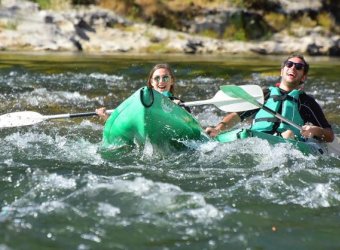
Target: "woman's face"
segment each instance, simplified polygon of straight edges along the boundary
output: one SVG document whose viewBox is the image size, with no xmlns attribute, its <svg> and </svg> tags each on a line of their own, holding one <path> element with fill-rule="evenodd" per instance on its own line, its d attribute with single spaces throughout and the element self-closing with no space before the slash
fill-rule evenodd
<svg viewBox="0 0 340 250">
<path fill-rule="evenodd" d="M 171 77 L 170 73 L 167 69 L 162 68 L 158 69 L 153 73 L 151 81 L 152 88 L 159 92 L 170 91 L 170 89 L 173 83 L 173 79 Z"/>
</svg>

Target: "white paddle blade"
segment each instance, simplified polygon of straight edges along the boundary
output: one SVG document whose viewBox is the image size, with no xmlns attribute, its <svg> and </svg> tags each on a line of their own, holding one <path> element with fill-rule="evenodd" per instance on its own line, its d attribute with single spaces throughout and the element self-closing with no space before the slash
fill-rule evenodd
<svg viewBox="0 0 340 250">
<path fill-rule="evenodd" d="M 45 120 L 44 116 L 36 112 L 30 111 L 24 111 L 20 112 L 17 112 L 5 114 L 0 116 L 0 128 L 6 128 L 22 126 L 26 126 L 35 124 L 41 122 Z"/>
<path fill-rule="evenodd" d="M 258 109 L 258 106 L 257 106 L 246 101 L 240 98 L 234 98 L 229 96 L 222 91 L 221 90 L 216 93 L 213 99 L 214 100 L 214 104 L 220 109 L 227 112 L 240 112 L 249 110 Z M 259 103 L 263 104 L 264 102 L 264 98 L 263 91 L 261 87 L 257 85 L 243 85 L 238 87 L 242 88 L 245 91 L 250 95 L 256 99 Z"/>
<path fill-rule="evenodd" d="M 226 112 L 241 112 L 249 110 L 258 109 L 258 106 L 255 105 L 250 103 L 249 102 L 242 99 L 236 98 L 232 98 L 228 96 L 229 100 L 227 101 L 223 101 L 215 102 L 214 104 L 220 109 Z M 263 91 L 261 96 L 256 96 L 252 95 L 256 100 L 262 104 L 263 104 L 264 100 L 263 95 Z M 225 99 L 226 94 L 221 91 L 219 91 L 217 97 L 221 99 L 221 100 Z"/>
<path fill-rule="evenodd" d="M 226 112 L 239 112 L 248 110 L 257 109 L 258 107 L 244 100 L 245 99 L 231 97 L 223 92 L 222 90 L 221 90 L 217 92 L 213 98 L 206 100 L 188 102 L 182 103 L 187 106 L 192 106 L 212 104 L 216 106 L 220 109 Z M 260 86 L 256 85 L 242 85 L 244 86 L 239 86 L 243 89 L 250 95 L 256 99 L 256 100 L 262 104 L 263 104 L 264 100 L 262 88 Z"/>
</svg>

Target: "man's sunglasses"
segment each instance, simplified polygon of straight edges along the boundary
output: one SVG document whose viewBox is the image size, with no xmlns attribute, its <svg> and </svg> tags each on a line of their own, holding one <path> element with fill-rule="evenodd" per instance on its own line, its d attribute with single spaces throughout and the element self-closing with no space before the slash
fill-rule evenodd
<svg viewBox="0 0 340 250">
<path fill-rule="evenodd" d="M 171 77 L 168 75 L 163 75 L 165 76 L 160 77 L 162 76 L 157 76 L 153 78 L 154 81 L 158 83 L 161 81 L 162 82 L 166 82 L 166 83 L 170 81 Z"/>
<path fill-rule="evenodd" d="M 305 66 L 305 64 L 301 63 L 295 63 L 291 61 L 287 61 L 285 64 L 286 67 L 289 68 L 293 67 L 294 64 L 296 70 L 302 70 Z"/>
</svg>

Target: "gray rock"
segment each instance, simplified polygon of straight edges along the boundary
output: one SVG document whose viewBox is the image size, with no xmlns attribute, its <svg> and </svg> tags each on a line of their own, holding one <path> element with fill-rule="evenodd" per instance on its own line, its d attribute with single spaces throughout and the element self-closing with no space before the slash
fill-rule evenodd
<svg viewBox="0 0 340 250">
<path fill-rule="evenodd" d="M 339 56 L 340 37 L 332 34 L 321 27 L 307 28 L 299 28 L 293 31 L 293 35 L 284 30 L 273 35 L 270 40 L 256 40 L 248 42 L 235 41 L 219 38 L 212 38 L 184 32 L 169 30 L 142 23 L 133 23 L 111 11 L 95 7 L 64 11 L 53 11 L 39 10 L 38 5 L 32 2 L 21 0 L 1 0 L 0 17 L 0 50 L 42 50 L 65 51 L 82 51 L 86 53 L 98 52 L 113 53 L 119 52 L 124 53 L 154 53 L 229 54 L 289 54 L 295 52 L 304 53 L 312 55 L 324 55 Z M 247 12 L 237 9 L 208 11 L 206 16 L 198 17 L 192 21 L 185 20 L 187 29 L 193 32 L 202 32 L 206 29 L 213 30 L 222 37 L 225 31 L 234 19 L 242 21 L 248 36 L 254 39 L 261 37 L 265 34 L 268 27 L 263 26 L 261 15 L 255 12 Z M 287 11 L 293 12 L 302 10 L 305 3 L 291 0 Z M 308 8 L 316 9 L 320 8 L 319 1 L 310 1 Z M 283 7 L 288 1 L 281 0 L 280 3 Z"/>
</svg>

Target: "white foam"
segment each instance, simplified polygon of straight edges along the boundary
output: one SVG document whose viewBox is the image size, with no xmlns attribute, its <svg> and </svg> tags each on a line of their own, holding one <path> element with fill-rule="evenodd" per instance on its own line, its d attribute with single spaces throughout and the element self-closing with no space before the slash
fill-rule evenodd
<svg viewBox="0 0 340 250">
<path fill-rule="evenodd" d="M 92 73 L 88 76 L 91 78 L 93 78 L 99 80 L 105 80 L 105 81 L 107 85 L 116 86 L 120 84 L 124 80 L 123 76 L 111 75 L 100 73 Z"/>
<path fill-rule="evenodd" d="M 177 186 L 171 184 L 151 181 L 142 177 L 137 177 L 132 180 L 126 180 L 113 177 L 111 182 L 107 183 L 103 183 L 99 178 L 90 178 L 88 184 L 87 188 L 93 192 L 99 189 L 105 189 L 109 190 L 115 194 L 120 194 L 125 196 L 131 194 L 139 198 L 132 199 L 136 201 L 139 199 L 137 209 L 138 209 L 137 214 L 145 214 L 170 213 L 175 218 L 179 219 L 183 215 L 193 218 L 199 222 L 206 223 L 210 220 L 222 218 L 222 213 L 211 204 L 207 204 L 203 196 L 197 193 L 191 192 L 186 192 Z"/>
<path fill-rule="evenodd" d="M 41 190 L 50 190 L 71 189 L 75 189 L 76 187 L 76 183 L 75 179 L 71 178 L 66 178 L 62 176 L 55 173 L 50 174 L 46 175 L 47 174 L 40 171 L 36 171 L 33 175 L 33 180 L 38 182 Z"/>
<path fill-rule="evenodd" d="M 82 95 L 78 92 L 58 91 L 52 91 L 48 90 L 45 88 L 34 89 L 33 91 L 20 94 L 20 99 L 23 99 L 28 105 L 35 106 L 40 106 L 46 104 L 46 105 L 52 103 L 58 104 L 62 104 L 66 103 L 75 105 L 86 104 L 91 100 L 87 97 L 88 96 Z"/>
<path fill-rule="evenodd" d="M 106 217 L 116 217 L 119 213 L 120 215 L 120 209 L 111 205 L 111 204 L 100 202 L 98 205 L 98 206 L 97 210 L 100 215 Z"/>
<path fill-rule="evenodd" d="M 81 162 L 98 165 L 102 163 L 103 161 L 99 152 L 98 151 L 99 145 L 100 147 L 100 142 L 96 143 L 92 143 L 85 139 L 81 137 L 76 139 L 71 139 L 66 136 L 56 135 L 52 136 L 44 133 L 33 132 L 21 133 L 17 132 L 5 137 L 4 140 L 12 145 L 12 147 L 15 147 L 21 150 L 25 150 L 28 158 L 38 158 L 62 160 L 70 162 Z"/>
</svg>

